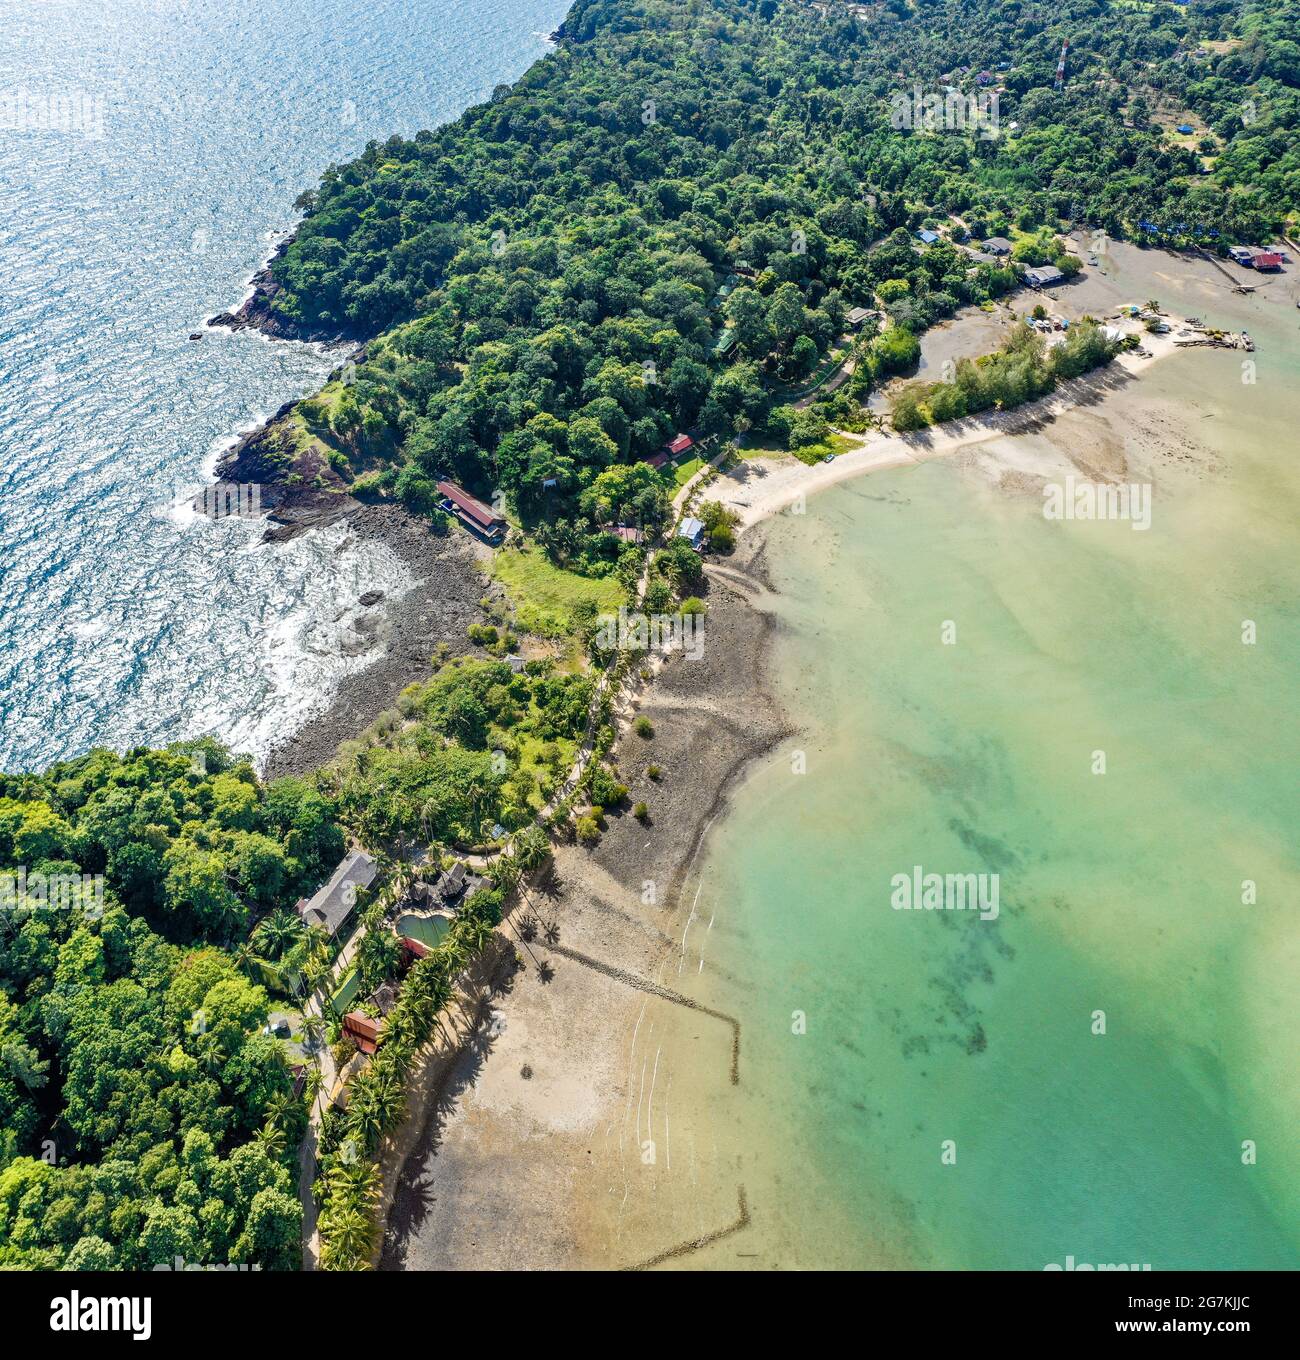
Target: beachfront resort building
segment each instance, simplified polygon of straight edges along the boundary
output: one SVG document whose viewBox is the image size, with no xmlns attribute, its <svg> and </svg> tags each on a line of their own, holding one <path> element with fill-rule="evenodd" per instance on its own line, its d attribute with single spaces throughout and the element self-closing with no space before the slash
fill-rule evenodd
<svg viewBox="0 0 1300 1360">
<path fill-rule="evenodd" d="M 354 849 L 348 853 L 325 884 L 309 899 L 300 899 L 296 906 L 297 913 L 307 926 L 317 926 L 325 930 L 331 937 L 335 936 L 351 914 L 356 902 L 357 891 L 370 887 L 377 875 L 378 868 L 374 860 L 362 850 Z"/>
<path fill-rule="evenodd" d="M 450 481 L 439 481 L 436 487 L 443 498 L 439 507 L 453 515 L 468 529 L 477 536 L 494 545 L 504 538 L 507 527 L 506 520 L 485 503 Z"/>
<path fill-rule="evenodd" d="M 385 1022 L 377 1020 L 359 1011 L 350 1011 L 344 1017 L 342 1023 L 342 1033 L 353 1039 L 359 1052 L 368 1056 L 374 1055 Z"/>
</svg>

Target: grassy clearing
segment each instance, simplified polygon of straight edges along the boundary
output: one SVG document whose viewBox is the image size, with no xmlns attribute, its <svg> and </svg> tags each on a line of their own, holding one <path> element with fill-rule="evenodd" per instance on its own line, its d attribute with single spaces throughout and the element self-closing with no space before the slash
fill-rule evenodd
<svg viewBox="0 0 1300 1360">
<path fill-rule="evenodd" d="M 844 435 L 832 433 L 829 439 L 808 447 L 793 451 L 794 456 L 804 463 L 811 465 L 822 461 L 828 456 L 836 456 L 856 446 L 856 441 Z"/>
<path fill-rule="evenodd" d="M 699 457 L 692 457 L 672 468 L 674 489 L 679 489 L 697 472 L 704 466 L 704 460 Z"/>
<path fill-rule="evenodd" d="M 522 550 L 504 549 L 495 554 L 490 573 L 505 589 L 514 607 L 519 626 L 529 632 L 548 638 L 568 638 L 574 630 L 576 608 L 585 601 L 591 601 L 600 613 L 613 612 L 628 601 L 627 592 L 615 578 L 587 578 L 554 566 L 535 547 Z"/>
</svg>

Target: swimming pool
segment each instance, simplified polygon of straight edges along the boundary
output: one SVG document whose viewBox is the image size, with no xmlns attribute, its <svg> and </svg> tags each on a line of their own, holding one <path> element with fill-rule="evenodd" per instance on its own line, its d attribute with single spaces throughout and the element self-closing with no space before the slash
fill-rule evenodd
<svg viewBox="0 0 1300 1360">
<path fill-rule="evenodd" d="M 399 935 L 412 938 L 430 947 L 437 945 L 446 933 L 450 923 L 449 919 L 441 916 L 427 916 L 411 913 L 405 913 L 397 918 L 396 927 Z"/>
</svg>

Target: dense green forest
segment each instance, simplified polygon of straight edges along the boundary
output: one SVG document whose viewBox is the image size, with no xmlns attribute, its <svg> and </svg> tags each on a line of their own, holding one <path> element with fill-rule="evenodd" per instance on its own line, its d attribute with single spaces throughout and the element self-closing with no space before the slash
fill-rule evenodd
<svg viewBox="0 0 1300 1360">
<path fill-rule="evenodd" d="M 213 742 L 203 741 L 161 751 L 95 752 L 37 776 L 0 777 L 0 871 L 21 867 L 23 880 L 9 888 L 0 924 L 0 1267 L 138 1268 L 184 1261 L 290 1267 L 297 1263 L 300 1214 L 296 1191 L 296 1147 L 306 1114 L 279 1043 L 263 1032 L 270 998 L 245 970 L 247 929 L 257 916 L 271 918 L 332 868 L 344 845 L 343 834 L 321 796 L 305 781 L 285 780 L 266 788 Z M 98 895 L 46 896 L 46 885 L 68 875 L 101 877 Z"/>
<path fill-rule="evenodd" d="M 499 487 L 553 560 L 586 573 L 609 571 L 630 548 L 606 532 L 584 492 L 610 467 L 649 455 L 678 429 L 725 434 L 768 426 L 786 388 L 808 374 L 843 331 L 848 307 L 884 307 L 881 335 L 869 327 L 852 384 L 818 409 L 833 424 L 847 425 L 875 379 L 905 370 L 915 357 L 914 335 L 966 303 L 981 302 L 1017 285 L 1011 269 L 971 260 L 947 240 L 917 250 L 915 229 L 962 220 L 973 236 L 1083 224 L 1118 235 L 1173 244 L 1268 240 L 1300 206 L 1300 53 L 1295 0 L 1198 0 L 1191 4 L 1063 0 L 1059 3 L 801 4 L 770 0 L 578 0 L 557 49 L 493 99 L 439 130 L 373 144 L 301 198 L 305 221 L 276 269 L 275 312 L 307 334 L 346 333 L 372 341 L 352 387 L 326 412 L 336 443 L 334 470 L 361 491 L 399 494 L 417 509 L 431 503 L 432 479 L 449 476 L 483 492 Z M 996 87 L 999 132 L 897 130 L 890 103 L 914 88 L 976 90 Z M 1063 39 L 1070 41 L 1064 89 L 1052 88 Z M 724 363 L 713 350 L 725 327 L 735 333 Z M 1173 133 L 1187 119 L 1198 136 Z"/>
</svg>

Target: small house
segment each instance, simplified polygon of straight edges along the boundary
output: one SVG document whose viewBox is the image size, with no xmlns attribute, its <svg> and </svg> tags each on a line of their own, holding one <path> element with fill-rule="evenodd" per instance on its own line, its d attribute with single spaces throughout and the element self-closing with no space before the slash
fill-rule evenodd
<svg viewBox="0 0 1300 1360">
<path fill-rule="evenodd" d="M 1253 253 L 1253 266 L 1258 270 L 1270 271 L 1280 269 L 1285 257 L 1280 252 L 1260 250 Z"/>
<path fill-rule="evenodd" d="M 489 506 L 451 481 L 438 481 L 437 488 L 443 499 L 440 504 L 442 509 L 451 514 L 475 535 L 493 544 L 499 543 L 506 533 L 507 521 Z"/>
<path fill-rule="evenodd" d="M 705 527 L 702 521 L 694 517 L 685 517 L 678 528 L 678 537 L 684 538 L 690 543 L 691 547 L 698 551 L 702 545 Z"/>
<path fill-rule="evenodd" d="M 736 343 L 736 332 L 732 329 L 724 329 L 713 343 L 712 352 L 715 357 L 723 357 L 729 353 Z"/>
<path fill-rule="evenodd" d="M 1060 283 L 1064 280 L 1065 276 L 1062 271 L 1054 266 L 1050 265 L 1026 269 L 1023 276 L 1026 284 L 1031 288 L 1040 289 Z"/>
<path fill-rule="evenodd" d="M 446 874 L 443 881 L 443 890 L 445 895 L 450 896 L 458 895 L 465 885 L 466 869 L 464 862 L 457 860 Z"/>
<path fill-rule="evenodd" d="M 350 1011 L 343 1017 L 342 1032 L 353 1039 L 361 1053 L 372 1057 L 377 1050 L 377 1045 L 383 1029 L 383 1022 L 374 1019 L 359 1011 Z"/>
<path fill-rule="evenodd" d="M 1189 124 L 1184 123 L 1177 125 L 1176 130 L 1179 134 L 1187 135 L 1194 133 L 1194 128 Z"/>
<path fill-rule="evenodd" d="M 933 244 L 941 239 L 938 233 L 927 229 L 922 229 L 916 233 L 919 240 L 924 244 Z"/>
<path fill-rule="evenodd" d="M 693 447 L 693 441 L 687 434 L 679 433 L 667 445 L 668 453 L 674 457 L 681 455 Z"/>
<path fill-rule="evenodd" d="M 1228 251 L 1229 256 L 1237 263 L 1245 267 L 1253 267 L 1254 261 L 1254 253 L 1250 247 L 1242 246 L 1231 246 Z"/>
<path fill-rule="evenodd" d="M 1012 243 L 1007 238 L 999 237 L 992 237 L 982 242 L 982 249 L 987 253 L 994 256 L 1000 256 L 1009 255 L 1012 249 Z"/>
<path fill-rule="evenodd" d="M 319 926 L 333 937 L 348 919 L 355 905 L 357 892 L 370 886 L 378 875 L 378 867 L 368 854 L 358 849 L 349 852 L 325 885 L 310 899 L 300 899 L 295 909 L 306 926 Z"/>
<path fill-rule="evenodd" d="M 853 329 L 858 329 L 876 314 L 871 309 L 859 306 L 849 310 L 846 315 L 846 323 Z"/>
</svg>

